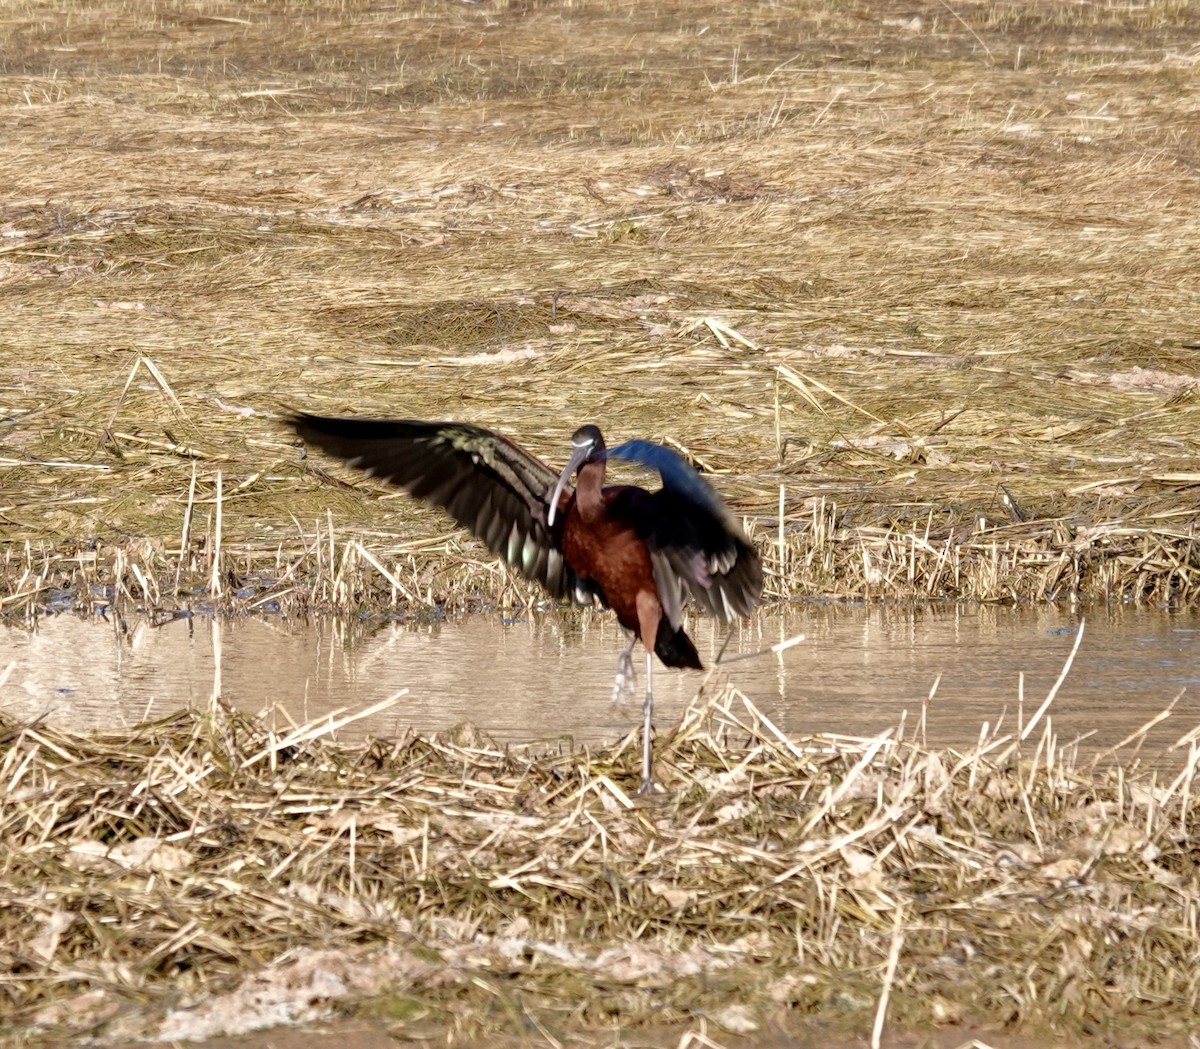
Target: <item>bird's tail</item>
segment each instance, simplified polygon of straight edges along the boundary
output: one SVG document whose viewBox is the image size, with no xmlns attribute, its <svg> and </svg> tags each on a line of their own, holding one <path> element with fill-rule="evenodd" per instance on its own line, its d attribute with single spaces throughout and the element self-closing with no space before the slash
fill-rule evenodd
<svg viewBox="0 0 1200 1049">
<path fill-rule="evenodd" d="M 682 628 L 673 628 L 664 615 L 659 624 L 655 644 L 655 653 L 666 667 L 704 669 L 694 644 Z"/>
</svg>

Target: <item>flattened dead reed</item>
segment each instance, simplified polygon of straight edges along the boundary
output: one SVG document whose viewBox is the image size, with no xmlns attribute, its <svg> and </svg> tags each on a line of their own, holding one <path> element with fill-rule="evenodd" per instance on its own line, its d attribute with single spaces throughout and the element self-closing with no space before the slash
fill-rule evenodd
<svg viewBox="0 0 1200 1049">
<path fill-rule="evenodd" d="M 140 0 L 45 5 L 16 0 L 0 11 L 0 104 L 9 118 L 3 175 L 16 189 L 0 207 L 0 472 L 0 609 L 129 599 L 151 608 L 240 597 L 347 607 L 363 602 L 466 604 L 520 597 L 492 568 L 460 565 L 458 536 L 301 455 L 272 421 L 279 409 L 463 419 L 508 431 L 554 462 L 577 424 L 676 443 L 709 469 L 776 556 L 772 592 L 1030 599 L 1069 593 L 1196 604 L 1200 413 L 1195 261 L 1200 251 L 1200 184 L 1195 175 L 1199 6 L 1176 0 L 1118 3 L 942 3 L 917 16 L 884 1 L 768 5 L 739 2 L 410 4 L 261 2 L 232 20 L 223 5 L 196 0 L 181 21 Z"/>
<path fill-rule="evenodd" d="M 862 1034 L 874 1023 L 886 974 L 888 1023 L 929 1025 L 968 1022 L 1088 1033 L 1187 1030 L 1200 1006 L 1200 843 L 1195 782 L 1200 750 L 1195 730 L 1176 745 L 1169 772 L 1139 763 L 1135 747 L 1086 765 L 1072 763 L 1045 722 L 1022 744 L 1016 731 L 983 732 L 975 748 L 932 752 L 902 726 L 871 739 L 784 737 L 738 693 L 727 688 L 659 739 L 657 765 L 668 792 L 638 801 L 635 735 L 610 751 L 502 749 L 467 726 L 443 735 L 341 744 L 318 725 L 280 736 L 261 721 L 220 708 L 86 737 L 35 724 L 0 723 L 0 1023 L 8 1030 L 116 1039 L 144 1035 L 191 1037 L 322 1015 L 335 1005 L 369 998 L 400 1026 L 430 1017 L 451 1034 L 479 1038 L 525 1024 L 595 1030 L 707 1016 L 743 1033 L 805 1015 L 836 1019 Z"/>
</svg>

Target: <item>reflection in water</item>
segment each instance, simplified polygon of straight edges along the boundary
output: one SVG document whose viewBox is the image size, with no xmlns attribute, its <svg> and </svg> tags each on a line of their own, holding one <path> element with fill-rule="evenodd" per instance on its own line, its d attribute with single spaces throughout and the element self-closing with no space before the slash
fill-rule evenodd
<svg viewBox="0 0 1200 1049">
<path fill-rule="evenodd" d="M 121 634 L 111 623 L 65 616 L 42 620 L 35 631 L 0 627 L 0 672 L 13 663 L 0 695 L 0 708 L 21 719 L 40 716 L 79 729 L 125 725 L 211 700 L 215 688 L 226 701 L 247 711 L 274 710 L 279 720 L 308 721 L 336 708 L 362 708 L 407 688 L 408 694 L 382 714 L 345 731 L 392 735 L 412 727 L 426 733 L 469 720 L 501 740 L 530 740 L 567 733 L 584 742 L 611 742 L 637 724 L 641 693 L 621 704 L 610 703 L 612 676 L 625 637 L 609 618 L 549 615 L 511 622 L 482 615 L 446 623 L 374 623 L 326 619 L 309 622 L 191 618 L 154 627 L 143 620 Z M 756 650 L 802 633 L 806 640 L 785 652 L 732 663 L 718 670 L 712 687 L 733 684 L 790 733 L 872 735 L 895 724 L 905 710 L 911 725 L 937 684 L 926 714 L 930 744 L 963 746 L 977 739 L 982 723 L 1015 727 L 1020 702 L 1026 718 L 1046 698 L 1075 640 L 1077 620 L 1069 610 L 1051 607 L 1016 609 L 992 606 L 874 607 L 811 605 L 760 614 L 734 631 L 726 656 Z M 1200 616 L 1119 608 L 1090 610 L 1083 645 L 1051 710 L 1060 743 L 1086 736 L 1085 749 L 1112 745 L 1183 694 L 1173 714 L 1150 738 L 1156 748 L 1169 744 L 1200 723 Z M 658 725 L 674 720 L 706 679 L 702 674 L 655 669 Z M 711 665 L 723 639 L 715 623 L 699 617 L 690 624 L 703 658 Z"/>
</svg>

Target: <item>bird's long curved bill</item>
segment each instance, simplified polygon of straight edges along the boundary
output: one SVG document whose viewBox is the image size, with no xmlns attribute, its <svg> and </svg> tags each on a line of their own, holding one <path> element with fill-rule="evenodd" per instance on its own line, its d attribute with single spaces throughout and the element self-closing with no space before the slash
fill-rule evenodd
<svg viewBox="0 0 1200 1049">
<path fill-rule="evenodd" d="M 547 526 L 553 526 L 559 510 L 561 496 L 568 482 L 577 469 L 586 461 L 590 453 L 590 447 L 585 446 L 574 448 L 571 456 L 559 477 L 552 491 L 549 502 L 549 511 L 547 517 Z"/>
</svg>

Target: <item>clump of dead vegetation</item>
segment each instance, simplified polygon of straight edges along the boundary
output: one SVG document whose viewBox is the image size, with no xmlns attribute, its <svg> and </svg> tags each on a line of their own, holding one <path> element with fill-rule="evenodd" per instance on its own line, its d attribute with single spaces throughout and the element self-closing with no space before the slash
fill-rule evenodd
<svg viewBox="0 0 1200 1049">
<path fill-rule="evenodd" d="M 0 611 L 14 620 L 68 610 L 143 614 L 165 620 L 182 611 L 306 614 L 316 612 L 454 613 L 479 609 L 544 607 L 545 593 L 496 564 L 469 536 L 450 527 L 439 513 L 394 499 L 369 481 L 352 489 L 317 465 L 307 467 L 327 499 L 348 513 L 295 522 L 292 536 L 228 541 L 221 533 L 225 498 L 220 475 L 210 484 L 193 482 L 179 497 L 180 534 L 169 540 L 95 538 L 85 543 L 28 542 L 6 546 L 0 559 Z M 743 514 L 742 521 L 764 557 L 766 602 L 808 598 L 1011 601 L 1020 602 L 1104 600 L 1171 607 L 1194 606 L 1200 599 L 1200 552 L 1190 505 L 1165 516 L 1181 521 L 1075 518 L 1014 520 L 999 496 L 991 513 L 936 509 L 928 504 L 897 511 L 813 496 L 796 512 Z M 719 483 L 735 492 L 751 483 L 744 477 L 724 477 Z M 282 467 L 297 478 L 304 467 Z"/>
<path fill-rule="evenodd" d="M 248 16 L 199 0 L 183 20 L 125 2 L 9 5 L 0 19 L 0 103 L 11 117 L 5 168 L 16 191 L 0 208 L 0 284 L 6 307 L 0 370 L 0 608 L 9 613 L 126 598 L 168 612 L 182 602 L 251 608 L 261 599 L 307 606 L 529 600 L 492 569 L 462 562 L 458 536 L 309 459 L 274 424 L 280 409 L 466 420 L 503 430 L 555 463 L 575 425 L 676 443 L 708 470 L 772 556 L 770 594 L 1017 599 L 1096 595 L 1156 603 L 1195 604 L 1200 407 L 1194 270 L 1199 234 L 1195 166 L 1197 5 L 1184 3 L 956 3 L 897 13 L 891 3 L 758 5 L 740 3 L 411 5 L 259 3 Z"/>
<path fill-rule="evenodd" d="M 788 738 L 729 687 L 689 711 L 657 744 L 661 794 L 635 801 L 637 749 L 632 736 L 612 750 L 501 748 L 467 727 L 442 735 L 344 744 L 332 738 L 333 719 L 283 730 L 221 708 L 86 737 L 38 724 L 2 723 L 0 1020 L 6 1029 L 74 1037 L 196 1037 L 323 1015 L 340 1003 L 372 997 L 403 1033 L 426 1022 L 474 1038 L 532 1023 L 541 1030 L 625 1027 L 704 1016 L 738 1033 L 817 1013 L 864 1033 L 879 1023 L 1039 1025 L 1070 1032 L 1186 1029 L 1196 1013 L 1200 951 L 1196 778 L 1200 745 L 1194 730 L 1155 763 L 1139 753 L 1140 735 L 1084 765 L 1073 760 L 1044 720 L 985 733 L 966 750 L 931 751 L 917 722 L 871 738 Z"/>
</svg>

